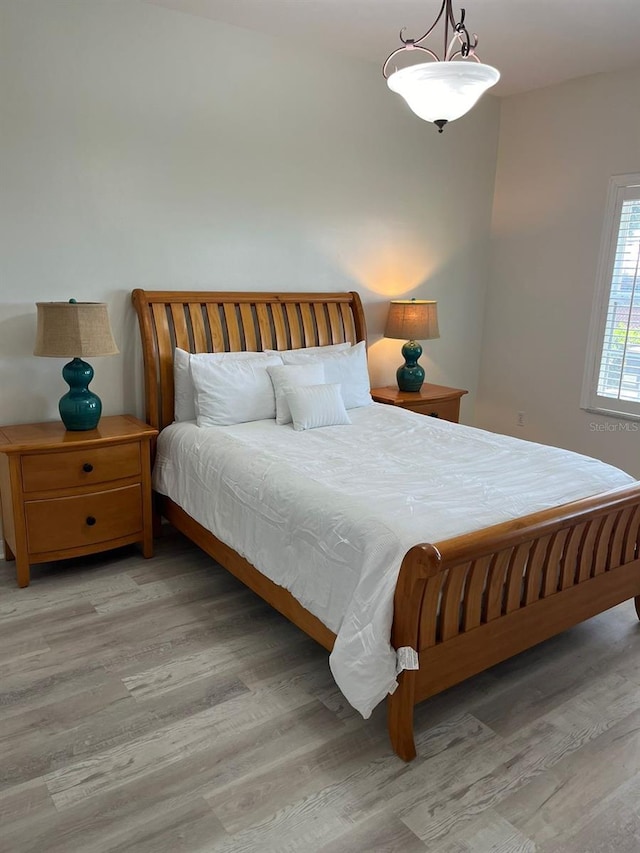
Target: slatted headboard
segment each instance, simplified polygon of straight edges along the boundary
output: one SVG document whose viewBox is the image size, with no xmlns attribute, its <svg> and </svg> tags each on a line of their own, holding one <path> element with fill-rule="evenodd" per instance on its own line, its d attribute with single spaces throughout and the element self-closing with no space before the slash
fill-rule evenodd
<svg viewBox="0 0 640 853">
<path fill-rule="evenodd" d="M 148 423 L 160 430 L 173 421 L 174 402 L 173 381 L 173 357 L 175 346 L 191 352 L 259 351 L 266 349 L 284 349 L 326 345 L 347 341 L 355 343 L 366 339 L 365 319 L 359 295 L 354 292 L 330 293 L 189 292 L 185 291 L 147 291 L 137 288 L 131 295 L 137 313 L 141 332 L 144 366 L 146 417 Z"/>
</svg>

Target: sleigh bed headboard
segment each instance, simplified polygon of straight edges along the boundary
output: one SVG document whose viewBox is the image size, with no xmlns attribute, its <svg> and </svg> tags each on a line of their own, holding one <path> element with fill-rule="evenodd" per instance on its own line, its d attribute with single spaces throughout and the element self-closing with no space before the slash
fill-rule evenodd
<svg viewBox="0 0 640 853">
<path fill-rule="evenodd" d="M 141 332 L 144 367 L 146 421 L 159 430 L 172 422 L 174 409 L 173 358 L 176 347 L 195 353 L 205 352 L 258 351 L 265 349 L 288 349 L 348 342 L 355 343 L 366 339 L 365 319 L 359 295 L 355 292 L 307 293 L 148 291 L 136 288 L 132 294 Z"/>
</svg>

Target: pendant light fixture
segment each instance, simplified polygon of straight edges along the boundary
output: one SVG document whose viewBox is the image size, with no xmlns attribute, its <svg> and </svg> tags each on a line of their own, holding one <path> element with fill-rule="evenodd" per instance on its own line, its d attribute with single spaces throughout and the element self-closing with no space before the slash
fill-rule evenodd
<svg viewBox="0 0 640 853">
<path fill-rule="evenodd" d="M 385 61 L 382 72 L 390 89 L 403 97 L 414 113 L 424 120 L 432 122 L 438 126 L 440 134 L 448 122 L 459 118 L 471 110 L 483 93 L 498 82 L 500 75 L 496 68 L 481 63 L 475 53 L 478 42 L 477 34 L 470 35 L 465 25 L 465 10 L 461 9 L 459 22 L 455 21 L 451 0 L 442 0 L 440 10 L 434 22 L 424 35 L 417 39 L 404 38 L 405 28 L 400 31 L 402 46 L 393 51 Z M 388 72 L 391 60 L 403 51 L 419 50 L 429 55 L 429 61 Z M 431 34 L 444 17 L 444 45 L 442 59 L 432 50 L 422 44 Z"/>
</svg>

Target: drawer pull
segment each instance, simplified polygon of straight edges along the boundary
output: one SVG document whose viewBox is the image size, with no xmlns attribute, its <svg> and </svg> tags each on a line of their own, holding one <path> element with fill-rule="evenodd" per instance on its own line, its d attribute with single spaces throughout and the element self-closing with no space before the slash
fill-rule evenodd
<svg viewBox="0 0 640 853">
<path fill-rule="evenodd" d="M 434 411 L 430 413 L 430 417 L 439 418 L 439 413 Z"/>
<path fill-rule="evenodd" d="M 93 471 L 93 466 L 92 464 L 87 462 L 83 464 L 82 469 L 84 472 L 89 473 Z"/>
<path fill-rule="evenodd" d="M 96 518 L 92 516 L 88 516 L 86 519 L 86 524 L 89 526 L 94 526 L 96 523 Z"/>
</svg>

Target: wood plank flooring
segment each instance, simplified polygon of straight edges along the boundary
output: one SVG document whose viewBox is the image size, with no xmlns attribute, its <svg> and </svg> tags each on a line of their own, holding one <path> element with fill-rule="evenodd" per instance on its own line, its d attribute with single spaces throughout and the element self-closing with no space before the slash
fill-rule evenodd
<svg viewBox="0 0 640 853">
<path fill-rule="evenodd" d="M 238 853 L 242 851 L 452 853 L 635 853 L 640 852 L 640 626 L 630 601 L 423 704 L 416 711 L 418 759 L 407 766 L 393 755 L 387 739 L 384 705 L 366 722 L 346 704 L 332 681 L 325 652 L 179 535 L 169 530 L 157 544 L 157 556 L 146 562 L 134 548 L 32 569 L 32 586 L 18 590 L 12 564 L 0 563 L 0 852 L 5 853 Z"/>
</svg>

